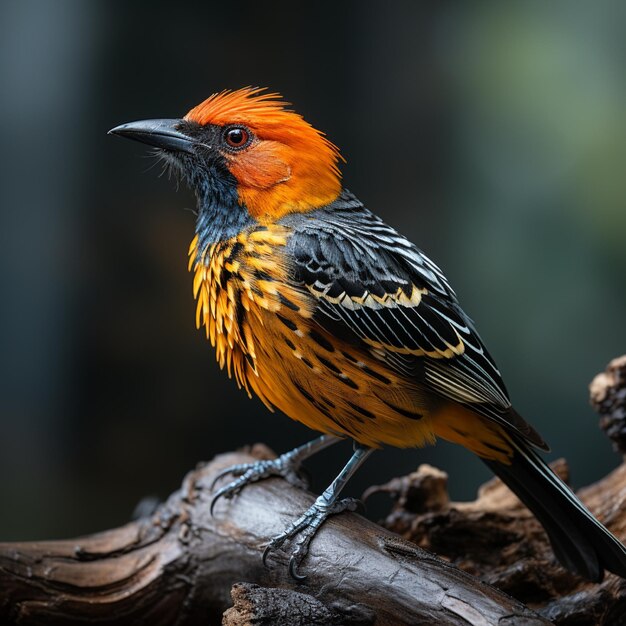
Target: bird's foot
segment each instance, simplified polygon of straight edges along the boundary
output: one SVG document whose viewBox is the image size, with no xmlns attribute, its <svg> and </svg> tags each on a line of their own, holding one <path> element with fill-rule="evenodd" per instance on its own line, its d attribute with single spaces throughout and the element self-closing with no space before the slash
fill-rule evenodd
<svg viewBox="0 0 626 626">
<path fill-rule="evenodd" d="M 291 484 L 303 488 L 307 487 L 306 481 L 301 477 L 298 470 L 302 459 L 298 448 L 271 460 L 262 460 L 252 463 L 233 465 L 220 472 L 213 481 L 211 488 L 213 490 L 217 482 L 222 478 L 229 475 L 237 478 L 218 490 L 212 498 L 210 509 L 212 515 L 217 501 L 221 498 L 231 499 L 241 491 L 248 484 L 273 476 L 281 476 Z"/>
<path fill-rule="evenodd" d="M 338 500 L 331 504 L 321 495 L 308 510 L 280 534 L 271 539 L 263 552 L 263 563 L 267 566 L 267 558 L 271 552 L 280 548 L 286 541 L 298 536 L 295 542 L 295 549 L 292 554 L 289 563 L 289 573 L 297 581 L 304 581 L 307 576 L 299 574 L 298 569 L 308 553 L 310 544 L 315 535 L 320 527 L 329 516 L 337 514 L 347 510 L 354 511 L 362 504 L 356 499 L 350 498 Z"/>
</svg>

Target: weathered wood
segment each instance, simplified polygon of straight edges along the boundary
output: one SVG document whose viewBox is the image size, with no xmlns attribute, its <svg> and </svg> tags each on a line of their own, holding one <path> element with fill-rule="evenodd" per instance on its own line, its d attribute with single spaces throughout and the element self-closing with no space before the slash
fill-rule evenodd
<svg viewBox="0 0 626 626">
<path fill-rule="evenodd" d="M 457 566 L 519 599 L 545 617 L 562 626 L 586 624 L 596 626 L 626 624 L 626 581 L 610 573 L 600 585 L 586 582 L 568 572 L 556 561 L 546 536 L 538 522 L 500 480 L 494 479 L 480 488 L 478 498 L 471 502 L 452 502 L 447 499 L 446 474 L 428 466 L 421 466 L 414 474 L 390 481 L 387 485 L 371 488 L 370 493 L 385 491 L 397 501 L 383 525 L 420 546 L 448 558 Z M 622 465 L 598 483 L 577 492 L 581 498 L 601 521 L 618 537 L 626 539 L 626 465 Z M 562 477 L 566 477 L 567 465 L 561 460 L 552 466 Z M 437 494 L 435 508 L 423 509 L 423 502 L 434 502 L 433 493 Z"/>
<path fill-rule="evenodd" d="M 561 626 L 588 624 L 595 626 L 626 625 L 626 581 L 609 573 L 600 585 L 584 581 L 563 569 L 556 560 L 540 524 L 500 480 L 494 478 L 479 489 L 478 498 L 472 502 L 450 502 L 447 491 L 447 477 L 444 472 L 424 465 L 417 472 L 368 490 L 367 495 L 382 491 L 391 495 L 396 504 L 382 525 L 420 546 L 448 558 L 460 568 L 479 577 L 537 610 L 540 614 Z M 590 386 L 592 406 L 600 413 L 600 425 L 621 452 L 626 449 L 626 356 L 612 361 L 605 372 L 597 376 Z M 623 542 L 626 538 L 626 464 L 622 464 L 594 485 L 579 490 L 578 495 L 593 513 Z M 567 482 L 568 466 L 561 458 L 551 466 Z"/>
<path fill-rule="evenodd" d="M 623 454 L 626 454 L 626 354 L 611 361 L 604 372 L 597 375 L 590 385 L 590 394 L 591 404 L 601 417 L 600 425 L 613 442 L 615 449 Z"/>
<path fill-rule="evenodd" d="M 250 461 L 253 457 L 244 453 L 225 454 L 189 473 L 182 487 L 151 517 L 105 533 L 69 541 L 0 544 L 0 622 L 4 624 L 73 624 L 96 620 L 104 624 L 197 624 L 218 623 L 223 612 L 231 606 L 230 588 L 239 581 L 315 596 L 309 610 L 328 611 L 329 622 L 297 622 L 295 616 L 308 614 L 289 611 L 298 596 L 280 593 L 272 609 L 265 606 L 262 614 L 271 616 L 266 624 L 330 623 L 353 624 L 437 624 L 444 625 L 539 624 L 546 623 L 517 601 L 357 515 L 348 513 L 330 520 L 317 535 L 306 563 L 307 582 L 298 585 L 287 576 L 287 555 L 279 552 L 271 560 L 271 568 L 262 566 L 261 555 L 264 543 L 313 502 L 311 495 L 275 478 L 247 487 L 237 499 L 218 503 L 214 519 L 209 515 L 210 485 L 217 472 L 230 464 Z M 247 611 L 258 602 L 259 592 L 246 591 Z M 282 606 L 291 621 L 279 622 L 277 610 Z M 234 611 L 228 613 L 224 623 L 251 623 L 236 620 Z M 234 592 L 242 613 L 242 588 Z"/>
</svg>

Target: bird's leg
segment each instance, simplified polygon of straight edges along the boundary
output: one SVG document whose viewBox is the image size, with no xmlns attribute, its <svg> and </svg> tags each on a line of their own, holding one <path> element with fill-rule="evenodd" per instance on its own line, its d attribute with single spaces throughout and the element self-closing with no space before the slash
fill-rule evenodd
<svg viewBox="0 0 626 626">
<path fill-rule="evenodd" d="M 282 476 L 291 484 L 305 488 L 307 486 L 298 471 L 302 462 L 322 450 L 340 441 L 340 437 L 328 435 L 323 435 L 307 443 L 281 455 L 275 459 L 258 461 L 253 463 L 241 464 L 228 467 L 219 473 L 215 478 L 210 489 L 213 489 L 218 481 L 224 476 L 233 475 L 236 479 L 219 489 L 213 498 L 210 506 L 211 514 L 217 501 L 222 497 L 229 499 L 236 495 L 249 483 L 258 481 L 271 476 Z"/>
<path fill-rule="evenodd" d="M 299 566 L 308 553 L 309 546 L 318 529 L 329 516 L 348 510 L 353 511 L 357 509 L 359 501 L 353 498 L 338 500 L 340 492 L 351 477 L 373 451 L 374 449 L 356 445 L 353 455 L 340 473 L 326 490 L 316 500 L 312 506 L 283 532 L 271 539 L 264 552 L 263 557 L 264 565 L 270 552 L 281 547 L 286 541 L 300 535 L 295 543 L 296 547 L 290 559 L 289 566 L 289 571 L 292 577 L 297 580 L 303 580 L 307 577 L 300 575 L 297 570 Z"/>
</svg>

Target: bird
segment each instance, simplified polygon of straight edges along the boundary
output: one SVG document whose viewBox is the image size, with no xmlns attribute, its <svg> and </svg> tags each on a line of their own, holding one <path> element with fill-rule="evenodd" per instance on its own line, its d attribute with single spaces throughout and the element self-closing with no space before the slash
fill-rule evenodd
<svg viewBox="0 0 626 626">
<path fill-rule="evenodd" d="M 626 578 L 626 547 L 598 521 L 538 454 L 550 449 L 535 429 L 515 409 L 496 365 L 441 269 L 419 248 L 363 205 L 342 183 L 340 150 L 320 131 L 311 125 L 279 95 L 263 88 L 248 87 L 214 93 L 181 118 L 145 120 L 118 125 L 108 133 L 148 144 L 195 193 L 198 202 L 195 233 L 188 252 L 197 307 L 196 322 L 213 345 L 218 363 L 251 396 L 256 395 L 270 411 L 278 410 L 321 434 L 312 441 L 272 459 L 226 468 L 215 480 L 230 479 L 213 496 L 211 512 L 219 498 L 233 498 L 249 483 L 277 475 L 297 484 L 302 461 L 345 438 L 353 442 L 352 456 L 332 483 L 299 518 L 267 543 L 262 562 L 287 543 L 293 545 L 287 569 L 297 581 L 307 577 L 299 571 L 315 535 L 328 517 L 358 507 L 355 498 L 340 499 L 341 490 L 358 468 L 380 447 L 418 448 L 442 439 L 459 444 L 477 455 L 523 502 L 543 526 L 560 564 L 589 581 L 601 582 L 605 569 Z"/>
</svg>

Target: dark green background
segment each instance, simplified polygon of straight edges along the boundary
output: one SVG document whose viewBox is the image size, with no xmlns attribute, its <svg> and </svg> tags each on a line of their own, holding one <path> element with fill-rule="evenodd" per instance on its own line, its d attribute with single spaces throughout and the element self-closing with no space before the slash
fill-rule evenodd
<svg viewBox="0 0 626 626">
<path fill-rule="evenodd" d="M 166 496 L 197 461 L 259 439 L 281 451 L 311 438 L 311 432 L 247 399 L 217 368 L 211 347 L 196 329 L 186 253 L 193 231 L 193 197 L 158 174 L 142 146 L 105 135 L 113 125 L 142 118 L 179 116 L 215 90 L 258 84 L 278 91 L 343 149 L 345 183 L 373 210 L 416 242 L 444 269 L 500 366 L 518 410 L 536 425 L 558 454 L 570 459 L 575 485 L 597 479 L 618 462 L 587 403 L 587 384 L 609 359 L 626 351 L 626 340 L 626 3 L 611 0 L 538 2 L 342 2 L 332 3 L 55 1 L 7 0 L 0 5 L 0 498 L 0 539 L 54 538 L 93 531 L 125 522 L 143 495 Z M 446 444 L 422 451 L 387 450 L 374 456 L 353 482 L 352 493 L 429 462 L 449 470 L 453 496 L 469 498 L 489 472 L 468 453 Z M 329 481 L 350 452 L 347 443 L 312 464 L 317 488 Z M 372 506 L 374 516 L 384 510 L 380 498 Z"/>
</svg>

